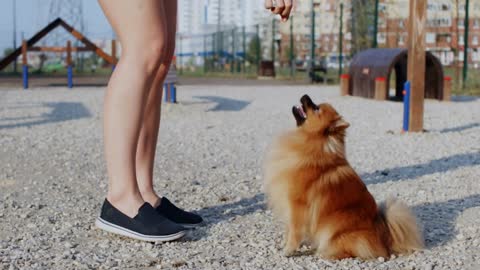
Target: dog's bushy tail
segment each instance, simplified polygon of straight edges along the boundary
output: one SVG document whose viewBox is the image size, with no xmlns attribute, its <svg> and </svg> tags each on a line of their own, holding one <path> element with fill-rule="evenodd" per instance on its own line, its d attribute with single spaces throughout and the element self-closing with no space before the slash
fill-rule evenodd
<svg viewBox="0 0 480 270">
<path fill-rule="evenodd" d="M 422 249 L 424 247 L 422 234 L 419 230 L 416 219 L 410 209 L 402 202 L 394 198 L 389 198 L 380 205 L 380 210 L 385 218 L 386 222 L 392 241 L 391 251 L 396 254 L 407 253 Z"/>
</svg>

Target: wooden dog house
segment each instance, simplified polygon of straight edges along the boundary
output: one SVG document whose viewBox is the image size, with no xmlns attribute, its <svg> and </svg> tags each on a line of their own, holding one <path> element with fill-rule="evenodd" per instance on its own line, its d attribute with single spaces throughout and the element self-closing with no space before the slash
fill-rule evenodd
<svg viewBox="0 0 480 270">
<path fill-rule="evenodd" d="M 380 93 L 386 97 L 378 99 L 387 99 L 402 100 L 404 85 L 407 80 L 407 68 L 408 50 L 399 48 L 386 49 L 385 47 L 380 49 L 370 49 L 357 53 L 350 64 L 349 75 L 348 94 L 354 96 L 359 96 L 369 98 L 378 98 L 378 86 L 377 89 L 377 95 L 375 95 L 376 89 L 376 82 L 381 77 L 384 82 L 381 87 L 384 87 Z M 426 56 L 425 89 L 425 98 L 442 100 L 444 97 L 444 77 L 442 65 L 438 59 L 431 53 L 427 51 Z M 395 93 L 389 96 L 390 82 L 390 74 L 395 71 Z"/>
</svg>

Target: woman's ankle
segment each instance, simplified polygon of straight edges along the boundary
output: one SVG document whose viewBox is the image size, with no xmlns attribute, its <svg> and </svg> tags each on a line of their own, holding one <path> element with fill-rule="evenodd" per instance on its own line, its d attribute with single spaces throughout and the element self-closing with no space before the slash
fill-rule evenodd
<svg viewBox="0 0 480 270">
<path fill-rule="evenodd" d="M 138 213 L 139 208 L 145 203 L 140 194 L 130 194 L 122 193 L 124 194 L 109 192 L 107 195 L 107 200 L 117 209 L 124 214 L 131 218 L 135 217 Z"/>
<path fill-rule="evenodd" d="M 155 208 L 158 207 L 158 206 L 160 202 L 160 196 L 157 195 L 155 191 L 151 190 L 146 190 L 148 191 L 141 191 L 141 195 L 144 201 L 150 204 Z"/>
</svg>

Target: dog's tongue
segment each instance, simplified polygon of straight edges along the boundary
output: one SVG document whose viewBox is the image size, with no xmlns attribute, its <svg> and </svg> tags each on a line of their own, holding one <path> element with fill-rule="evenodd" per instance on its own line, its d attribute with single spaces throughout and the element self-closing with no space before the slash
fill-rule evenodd
<svg viewBox="0 0 480 270">
<path fill-rule="evenodd" d="M 303 106 L 302 105 L 298 105 L 297 108 L 304 118 L 306 118 L 307 115 L 306 114 L 304 110 L 303 111 Z"/>
</svg>

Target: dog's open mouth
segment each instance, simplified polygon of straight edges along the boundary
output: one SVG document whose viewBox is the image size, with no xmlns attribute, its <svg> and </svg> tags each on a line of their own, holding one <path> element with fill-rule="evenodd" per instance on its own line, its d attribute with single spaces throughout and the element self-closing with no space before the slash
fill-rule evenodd
<svg viewBox="0 0 480 270">
<path fill-rule="evenodd" d="M 292 112 L 296 120 L 297 124 L 297 126 L 300 126 L 304 123 L 307 118 L 307 110 L 311 109 L 312 110 L 318 110 L 318 106 L 314 103 L 308 95 L 305 95 L 300 99 L 301 105 L 292 107 Z"/>
<path fill-rule="evenodd" d="M 302 105 L 296 105 L 298 106 L 293 106 L 292 111 L 293 114 L 296 120 L 298 126 L 302 125 L 305 121 L 307 117 L 307 115 L 304 109 L 304 106 Z"/>
</svg>

